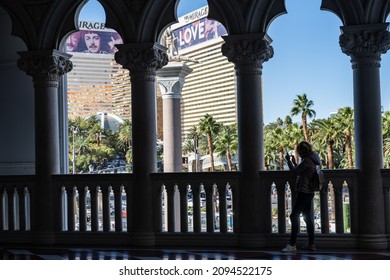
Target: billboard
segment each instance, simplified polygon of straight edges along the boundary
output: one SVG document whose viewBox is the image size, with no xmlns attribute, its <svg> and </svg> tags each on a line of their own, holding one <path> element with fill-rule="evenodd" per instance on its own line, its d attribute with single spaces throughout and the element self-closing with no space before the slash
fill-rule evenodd
<svg viewBox="0 0 390 280">
<path fill-rule="evenodd" d="M 105 28 L 104 23 L 93 22 L 79 21 L 79 27 L 80 31 L 75 32 L 70 35 L 66 38 L 65 45 L 65 51 L 68 52 L 86 53 L 103 54 L 114 54 L 117 50 L 114 44 L 122 44 L 123 40 L 119 34 L 113 30 L 107 29 Z"/>
<path fill-rule="evenodd" d="M 210 20 L 206 18 L 202 18 L 198 20 L 180 27 L 171 31 L 172 35 L 172 39 L 173 45 L 177 52 L 188 47 L 196 45 L 207 41 L 227 34 L 225 27 L 219 22 L 214 20 Z"/>
</svg>

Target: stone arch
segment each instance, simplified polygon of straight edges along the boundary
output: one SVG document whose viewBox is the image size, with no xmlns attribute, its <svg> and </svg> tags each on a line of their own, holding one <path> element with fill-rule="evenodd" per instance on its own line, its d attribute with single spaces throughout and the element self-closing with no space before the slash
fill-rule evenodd
<svg viewBox="0 0 390 280">
<path fill-rule="evenodd" d="M 344 25 L 350 25 L 373 24 L 384 23 L 386 19 L 390 12 L 390 5 L 388 1 L 384 0 L 370 0 L 366 1 L 364 0 L 360 0 L 349 2 L 341 0 L 322 0 L 321 9 L 330 11 L 339 17 L 342 21 Z"/>
<path fill-rule="evenodd" d="M 121 1 L 99 0 L 106 12 L 107 20 L 107 26 L 116 30 L 120 33 L 125 43 L 144 43 L 157 42 L 159 35 L 164 28 L 170 24 L 176 21 L 175 14 L 175 9 L 177 0 L 147 1 Z"/>
<path fill-rule="evenodd" d="M 9 14 L 12 19 L 12 34 L 21 38 L 25 43 L 28 50 L 51 49 L 57 49 L 59 42 L 59 38 L 62 38 L 65 33 L 72 29 L 73 24 L 72 20 L 79 4 L 83 0 L 65 1 L 54 0 L 49 2 L 41 3 L 22 3 L 14 1 L 2 1 L 2 6 Z"/>
<path fill-rule="evenodd" d="M 260 33 L 265 34 L 271 22 L 278 16 L 286 13 L 284 0 L 264 1 L 243 1 L 241 5 L 237 5 L 236 1 L 232 0 L 223 1 L 213 0 L 209 0 L 209 17 L 217 20 L 225 26 L 229 35 L 235 35 L 251 33 Z"/>
</svg>

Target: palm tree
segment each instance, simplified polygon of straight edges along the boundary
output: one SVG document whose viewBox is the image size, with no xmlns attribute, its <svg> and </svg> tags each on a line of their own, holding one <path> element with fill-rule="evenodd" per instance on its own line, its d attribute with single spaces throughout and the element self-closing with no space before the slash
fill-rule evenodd
<svg viewBox="0 0 390 280">
<path fill-rule="evenodd" d="M 283 127 L 278 127 L 278 128 L 274 130 L 272 134 L 273 142 L 273 146 L 279 155 L 279 168 L 280 170 L 284 170 L 284 154 L 285 150 L 288 146 L 288 141 L 286 131 Z"/>
<path fill-rule="evenodd" d="M 118 134 L 118 146 L 122 149 L 124 150 L 125 157 L 127 162 L 130 163 L 133 161 L 132 144 L 132 124 L 130 120 L 129 119 L 125 119 L 123 125 L 122 123 L 119 127 Z"/>
<path fill-rule="evenodd" d="M 124 123 L 119 126 L 118 135 L 118 139 L 120 143 L 120 146 L 126 150 L 130 148 L 132 145 L 132 124 L 130 120 L 125 118 Z"/>
<path fill-rule="evenodd" d="M 304 137 L 305 141 L 309 141 L 308 128 L 307 121 L 307 117 L 313 118 L 316 116 L 316 112 L 310 108 L 314 105 L 314 104 L 312 100 L 308 100 L 306 95 L 305 93 L 301 95 L 297 95 L 297 98 L 293 100 L 293 107 L 291 111 L 292 116 L 297 116 L 295 115 L 301 114 L 302 125 L 304 134 Z"/>
<path fill-rule="evenodd" d="M 186 137 L 183 142 L 182 147 L 182 151 L 184 155 L 187 155 L 193 152 L 194 152 L 195 148 L 193 139 L 188 138 Z"/>
<path fill-rule="evenodd" d="M 274 159 L 276 152 L 279 156 L 279 169 L 284 171 L 284 155 L 285 149 L 287 149 L 289 144 L 289 140 L 286 128 L 282 119 L 278 118 L 276 122 L 268 124 L 264 129 L 265 141 L 264 139 L 265 149 L 265 154 L 268 160 L 272 160 Z"/>
<path fill-rule="evenodd" d="M 215 166 L 213 154 L 213 141 L 214 135 L 216 135 L 219 131 L 221 126 L 215 120 L 211 115 L 207 114 L 202 118 L 200 119 L 199 124 L 199 130 L 207 136 L 208 148 L 210 156 L 211 164 L 211 171 L 215 171 Z"/>
<path fill-rule="evenodd" d="M 194 151 L 198 153 L 199 151 L 199 141 L 201 137 L 201 132 L 200 132 L 198 127 L 194 126 L 192 127 L 191 127 L 187 135 L 186 136 L 186 140 L 187 138 L 188 142 L 192 142 L 192 149 L 187 152 L 194 152 Z"/>
<path fill-rule="evenodd" d="M 222 126 L 221 131 L 217 137 L 216 136 L 216 140 L 215 144 L 216 146 L 215 150 L 226 157 L 228 165 L 228 171 L 232 171 L 232 155 L 236 154 L 238 149 L 238 138 L 237 129 L 236 125 L 230 125 L 228 126 Z"/>
<path fill-rule="evenodd" d="M 340 132 L 336 129 L 334 120 L 330 118 L 326 119 L 322 119 L 313 121 L 313 125 L 316 125 L 318 128 L 317 133 L 312 137 L 314 138 L 321 143 L 326 145 L 327 147 L 327 168 L 330 169 L 334 169 L 334 162 L 333 158 L 334 152 L 334 148 L 335 142 L 339 140 Z"/>
<path fill-rule="evenodd" d="M 299 162 L 299 156 L 297 148 L 298 144 L 302 141 L 304 137 L 302 131 L 297 123 L 294 123 L 286 127 L 287 130 L 286 133 L 289 140 L 289 144 L 292 144 L 294 149 L 294 156 L 297 163 Z"/>
<path fill-rule="evenodd" d="M 344 134 L 345 138 L 345 146 L 348 162 L 348 168 L 352 169 L 354 167 L 353 158 L 352 140 L 353 136 L 354 122 L 354 116 L 353 109 L 350 107 L 347 107 L 340 109 L 338 113 L 334 118 L 335 118 L 335 123 L 336 129 L 340 131 Z"/>
</svg>

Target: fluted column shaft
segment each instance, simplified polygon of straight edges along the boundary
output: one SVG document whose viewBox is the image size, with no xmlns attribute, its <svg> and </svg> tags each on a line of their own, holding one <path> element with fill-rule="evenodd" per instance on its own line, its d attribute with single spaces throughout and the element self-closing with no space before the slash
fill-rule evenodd
<svg viewBox="0 0 390 280">
<path fill-rule="evenodd" d="M 148 43 L 143 44 L 125 44 L 117 46 L 119 51 L 114 55 L 117 62 L 130 71 L 132 104 L 133 168 L 134 183 L 133 188 L 133 195 L 134 199 L 132 204 L 133 222 L 132 228 L 133 232 L 133 241 L 139 245 L 154 245 L 153 226 L 152 187 L 150 177 L 150 173 L 157 172 L 157 151 L 156 146 L 157 142 L 156 129 L 156 71 L 166 64 L 168 60 L 167 56 L 164 52 L 164 48 L 156 44 Z"/>
<path fill-rule="evenodd" d="M 374 24 L 376 25 L 352 26 L 342 27 L 343 34 L 340 35 L 340 45 L 343 52 L 351 57 L 353 73 L 354 108 L 356 163 L 356 167 L 360 170 L 358 198 L 359 198 L 359 233 L 362 237 L 361 246 L 366 247 L 383 247 L 383 242 L 379 239 L 375 241 L 366 241 L 364 236 L 381 234 L 385 233 L 384 222 L 384 205 L 382 179 L 380 169 L 383 168 L 383 150 L 381 106 L 380 85 L 380 67 L 381 55 L 387 51 L 390 47 L 390 36 L 387 30 L 387 24 Z"/>
<path fill-rule="evenodd" d="M 264 221 L 261 220 L 261 207 L 259 201 L 263 195 L 264 190 L 260 190 L 259 175 L 259 171 L 264 169 L 263 124 L 263 117 L 262 64 L 273 56 L 273 49 L 270 45 L 271 39 L 263 34 L 248 34 L 246 35 L 226 36 L 224 37 L 225 42 L 222 46 L 222 52 L 235 66 L 237 93 L 238 142 L 238 167 L 241 175 L 240 180 L 240 231 L 243 233 L 258 233 L 262 231 Z"/>
<path fill-rule="evenodd" d="M 72 69 L 72 64 L 70 60 L 71 55 L 54 50 L 48 51 L 35 51 L 19 52 L 20 58 L 18 61 L 18 67 L 33 78 L 35 105 L 35 152 L 36 186 L 33 197 L 32 230 L 37 233 L 36 242 L 41 243 L 49 243 L 53 242 L 49 235 L 54 231 L 53 192 L 53 186 L 51 180 L 51 175 L 60 173 L 59 124 L 58 84 L 60 76 L 68 72 Z"/>
</svg>

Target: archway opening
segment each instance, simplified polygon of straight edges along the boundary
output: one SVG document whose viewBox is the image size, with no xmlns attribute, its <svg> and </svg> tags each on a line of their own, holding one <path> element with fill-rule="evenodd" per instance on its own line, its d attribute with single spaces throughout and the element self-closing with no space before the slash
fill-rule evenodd
<svg viewBox="0 0 390 280">
<path fill-rule="evenodd" d="M 131 164 L 129 160 L 131 156 L 131 133 L 125 139 L 123 131 L 129 132 L 131 124 L 130 80 L 128 71 L 115 62 L 114 55 L 117 49 L 114 45 L 123 43 L 121 36 L 116 31 L 105 27 L 105 11 L 99 2 L 95 0 L 90 0 L 80 7 L 76 16 L 77 30 L 65 37 L 62 45 L 63 51 L 72 55 L 73 70 L 66 76 L 66 108 L 68 119 L 68 128 L 69 172 L 74 174 L 79 173 L 98 173 L 131 172 Z M 119 137 L 121 131 L 123 135 Z"/>
</svg>

